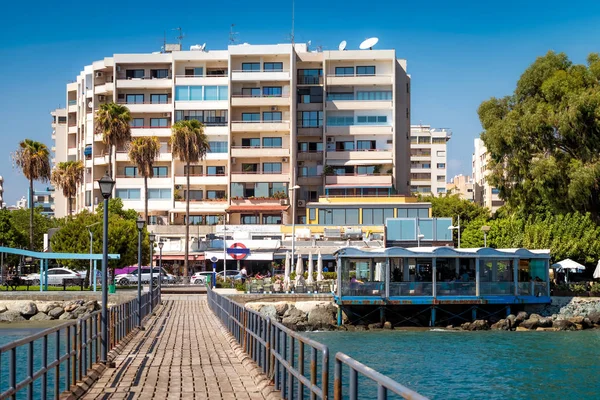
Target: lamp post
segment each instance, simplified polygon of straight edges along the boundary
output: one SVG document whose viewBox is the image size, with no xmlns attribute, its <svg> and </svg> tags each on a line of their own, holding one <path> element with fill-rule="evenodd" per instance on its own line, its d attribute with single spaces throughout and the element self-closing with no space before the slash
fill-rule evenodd
<svg viewBox="0 0 600 400">
<path fill-rule="evenodd" d="M 137 285 L 137 290 L 138 312 L 138 326 L 141 330 L 142 324 L 142 312 L 141 289 L 141 274 L 142 252 L 142 233 L 145 223 L 144 218 L 138 217 L 136 224 L 138 231 L 138 261 L 137 276 L 138 280 Z"/>
<path fill-rule="evenodd" d="M 457 218 L 457 224 L 456 226 L 452 225 L 447 228 L 450 230 L 457 230 L 458 232 L 458 248 L 462 247 L 461 246 L 461 240 L 460 221 L 460 215 L 458 215 Z"/>
<path fill-rule="evenodd" d="M 93 290 L 95 293 L 96 289 L 96 271 L 94 267 L 93 269 L 93 264 L 95 264 L 95 260 L 90 259 L 90 264 L 88 278 L 89 281 L 89 275 L 93 275 Z M 93 253 L 93 233 L 90 228 L 101 223 L 102 222 L 96 222 L 96 223 L 86 226 L 90 236 L 90 257 Z"/>
<path fill-rule="evenodd" d="M 159 299 L 160 301 L 161 292 L 162 284 L 161 286 L 163 270 L 162 269 L 162 251 L 164 244 L 164 243 L 161 239 L 158 243 L 159 251 L 159 274 L 158 289 L 158 293 Z"/>
<path fill-rule="evenodd" d="M 150 313 L 152 312 L 153 308 L 153 264 L 154 266 L 153 259 L 153 249 L 156 236 L 154 233 L 150 233 L 149 235 L 150 249 L 150 281 L 149 285 L 150 305 Z"/>
<path fill-rule="evenodd" d="M 291 199 L 292 201 L 291 207 L 292 205 L 292 260 L 294 260 L 295 250 L 295 215 L 296 201 L 295 203 L 296 195 L 296 190 L 300 189 L 300 186 L 296 185 L 292 187 L 291 186 L 290 190 L 292 193 Z"/>
<path fill-rule="evenodd" d="M 102 270 L 102 299 L 101 322 L 101 355 L 100 362 L 106 364 L 108 361 L 108 281 L 108 201 L 111 196 L 113 189 L 115 185 L 115 181 L 106 173 L 98 182 L 99 187 L 104 200 L 103 205 L 103 247 Z"/>
<path fill-rule="evenodd" d="M 225 284 L 226 284 L 227 280 L 227 276 L 226 271 L 227 270 L 226 265 L 226 259 L 227 255 L 226 248 L 226 213 L 224 213 L 223 216 L 223 264 L 224 262 L 223 269 L 223 276 Z M 216 283 L 216 274 L 215 276 L 215 285 Z"/>
<path fill-rule="evenodd" d="M 487 247 L 487 234 L 490 230 L 491 229 L 490 226 L 485 226 L 485 225 L 481 227 L 482 232 L 483 230 L 484 238 L 484 247 Z"/>
</svg>

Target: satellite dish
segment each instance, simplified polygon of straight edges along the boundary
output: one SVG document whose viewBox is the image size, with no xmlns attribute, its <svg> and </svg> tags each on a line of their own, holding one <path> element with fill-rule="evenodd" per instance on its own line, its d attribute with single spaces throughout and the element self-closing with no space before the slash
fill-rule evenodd
<svg viewBox="0 0 600 400">
<path fill-rule="evenodd" d="M 88 104 L 88 108 L 92 108 L 93 107 L 93 103 L 90 101 Z"/>
<path fill-rule="evenodd" d="M 370 49 L 377 43 L 379 39 L 377 37 L 373 37 L 365 40 L 361 43 L 359 47 L 361 50 Z"/>
<path fill-rule="evenodd" d="M 206 44 L 207 43 L 203 43 L 200 50 L 203 51 L 205 50 Z"/>
<path fill-rule="evenodd" d="M 339 51 L 344 51 L 346 47 L 347 43 L 344 39 L 339 45 L 338 48 Z"/>
</svg>

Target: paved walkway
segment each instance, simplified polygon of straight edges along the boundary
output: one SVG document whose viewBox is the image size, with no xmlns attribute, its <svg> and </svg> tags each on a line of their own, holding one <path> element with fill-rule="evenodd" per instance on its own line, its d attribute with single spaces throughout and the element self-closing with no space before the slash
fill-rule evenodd
<svg viewBox="0 0 600 400">
<path fill-rule="evenodd" d="M 204 296 L 197 296 L 192 301 L 189 296 L 172 296 L 164 295 L 165 308 L 151 327 L 129 343 L 116 360 L 116 368 L 107 370 L 83 398 L 88 399 L 243 399 L 264 399 L 263 395 L 256 385 L 254 377 L 242 363 L 230 344 L 219 321 L 211 312 Z"/>
</svg>

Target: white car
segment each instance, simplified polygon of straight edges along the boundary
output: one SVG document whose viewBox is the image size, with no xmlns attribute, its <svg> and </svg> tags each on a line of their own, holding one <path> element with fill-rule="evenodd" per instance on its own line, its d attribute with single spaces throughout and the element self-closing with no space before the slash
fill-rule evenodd
<svg viewBox="0 0 600 400">
<path fill-rule="evenodd" d="M 80 273 L 70 270 L 66 268 L 52 268 L 47 270 L 48 285 L 63 285 L 65 279 L 80 279 L 84 277 Z M 30 280 L 33 286 L 40 284 L 40 273 L 34 273 L 26 276 L 22 279 Z"/>
<path fill-rule="evenodd" d="M 212 276 L 213 272 L 211 271 L 204 271 L 202 272 L 198 272 L 194 273 L 190 279 L 190 283 L 195 284 L 206 284 L 208 280 L 207 276 Z"/>
<path fill-rule="evenodd" d="M 120 274 L 115 276 L 115 282 L 120 285 L 137 284 L 138 280 L 138 273 L 137 269 L 128 274 Z M 151 278 L 150 268 L 146 267 L 141 269 L 141 283 L 149 283 Z M 162 274 L 162 282 L 171 283 L 175 281 L 175 277 L 173 275 L 169 274 L 163 269 Z M 153 268 L 153 279 L 157 283 L 159 275 L 159 268 Z"/>
</svg>

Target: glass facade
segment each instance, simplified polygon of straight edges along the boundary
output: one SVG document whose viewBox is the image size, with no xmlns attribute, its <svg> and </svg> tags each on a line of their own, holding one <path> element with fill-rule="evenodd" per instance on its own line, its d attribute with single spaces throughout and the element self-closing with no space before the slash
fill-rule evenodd
<svg viewBox="0 0 600 400">
<path fill-rule="evenodd" d="M 195 101 L 224 100 L 228 100 L 228 86 L 176 86 L 175 91 L 175 101 Z"/>
<path fill-rule="evenodd" d="M 151 189 L 148 189 L 148 199 L 151 200 L 169 200 L 171 197 L 171 189 L 169 188 L 155 188 Z"/>
</svg>

